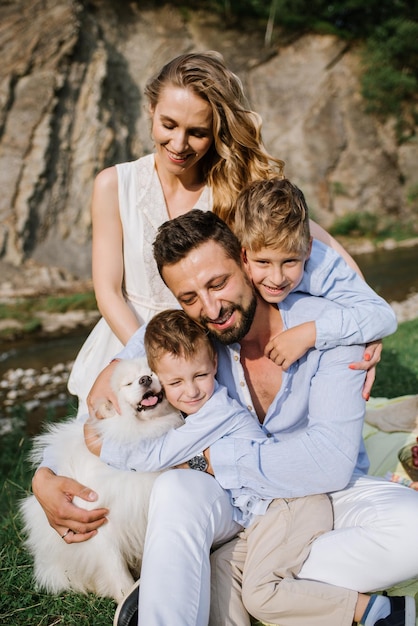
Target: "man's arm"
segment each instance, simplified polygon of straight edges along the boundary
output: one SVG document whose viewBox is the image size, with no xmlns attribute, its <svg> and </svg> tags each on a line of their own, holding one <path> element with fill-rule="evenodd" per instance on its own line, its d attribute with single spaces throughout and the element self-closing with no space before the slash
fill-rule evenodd
<svg viewBox="0 0 418 626">
<path fill-rule="evenodd" d="M 40 467 L 36 472 L 32 481 L 33 492 L 43 509 L 48 519 L 50 526 L 56 530 L 61 537 L 70 529 L 74 532 L 68 534 L 65 539 L 67 543 L 78 543 L 89 539 L 96 534 L 98 529 L 107 521 L 108 510 L 104 508 L 89 510 L 78 507 L 71 502 L 75 495 L 89 502 L 97 501 L 97 494 L 83 485 L 72 479 L 55 475 L 48 467 Z"/>
</svg>

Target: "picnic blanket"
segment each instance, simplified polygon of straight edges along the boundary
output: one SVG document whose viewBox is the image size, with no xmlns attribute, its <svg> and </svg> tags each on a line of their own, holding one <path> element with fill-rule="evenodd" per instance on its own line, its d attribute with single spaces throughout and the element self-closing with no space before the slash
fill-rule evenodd
<svg viewBox="0 0 418 626">
<path fill-rule="evenodd" d="M 370 462 L 369 474 L 390 479 L 391 474 L 394 480 L 405 478 L 409 479 L 398 458 L 398 451 L 407 444 L 414 444 L 418 435 L 418 395 L 409 395 L 391 399 L 383 398 L 372 398 L 367 402 L 366 419 L 363 430 L 363 435 Z M 387 591 L 389 595 L 406 595 L 415 596 L 418 600 L 418 578 L 398 584 Z M 259 622 L 254 622 L 254 626 L 270 626 Z M 415 625 L 418 626 L 418 617 Z"/>
</svg>

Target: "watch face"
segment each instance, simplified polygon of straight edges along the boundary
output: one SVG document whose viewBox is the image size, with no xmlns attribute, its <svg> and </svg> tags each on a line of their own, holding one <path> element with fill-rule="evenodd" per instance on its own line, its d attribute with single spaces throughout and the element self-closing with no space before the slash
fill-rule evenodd
<svg viewBox="0 0 418 626">
<path fill-rule="evenodd" d="M 207 462 L 203 454 L 201 454 L 194 457 L 188 461 L 190 468 L 193 469 L 201 471 L 206 471 L 206 470 L 208 466 Z"/>
</svg>

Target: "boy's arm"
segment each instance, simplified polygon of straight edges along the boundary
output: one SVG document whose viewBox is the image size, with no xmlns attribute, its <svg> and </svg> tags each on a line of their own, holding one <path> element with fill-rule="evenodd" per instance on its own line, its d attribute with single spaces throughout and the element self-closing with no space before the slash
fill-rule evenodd
<svg viewBox="0 0 418 626">
<path fill-rule="evenodd" d="M 105 440 L 89 439 L 91 432 L 87 427 L 85 433 L 86 443 L 91 451 L 96 454 L 100 454 L 101 460 L 119 469 L 146 472 L 158 471 L 179 465 L 200 453 L 222 437 L 229 436 L 250 439 L 264 439 L 264 435 L 259 425 L 249 412 L 236 401 L 229 398 L 224 387 L 218 386 L 212 398 L 196 413 L 187 417 L 185 424 L 176 429 L 172 429 L 158 438 L 146 439 L 121 446 Z"/>
<path fill-rule="evenodd" d="M 350 268 L 341 257 L 327 246 L 314 240 L 311 255 L 306 264 L 303 279 L 297 290 L 306 292 L 313 295 L 326 297 L 342 306 L 337 310 L 328 311 L 315 322 L 316 330 L 315 348 L 326 349 L 341 345 L 366 344 L 396 332 L 397 324 L 395 313 L 387 302 L 375 293 L 360 276 Z"/>
<path fill-rule="evenodd" d="M 265 349 L 265 355 L 273 361 L 285 371 L 311 348 L 315 346 L 316 329 L 315 322 L 306 322 L 284 331 L 268 342 Z M 376 366 L 379 362 L 381 358 L 382 348 L 382 341 L 378 340 L 367 344 L 362 360 L 350 364 L 348 368 L 356 370 L 364 370 L 367 372 L 362 392 L 362 397 L 367 401 L 369 400 L 372 388 L 375 380 L 376 370 Z"/>
<path fill-rule="evenodd" d="M 311 348 L 315 347 L 316 335 L 316 326 L 314 321 L 306 322 L 286 330 L 272 338 L 267 344 L 265 350 L 265 355 L 273 361 L 285 371 L 295 362 L 300 358 Z"/>
</svg>

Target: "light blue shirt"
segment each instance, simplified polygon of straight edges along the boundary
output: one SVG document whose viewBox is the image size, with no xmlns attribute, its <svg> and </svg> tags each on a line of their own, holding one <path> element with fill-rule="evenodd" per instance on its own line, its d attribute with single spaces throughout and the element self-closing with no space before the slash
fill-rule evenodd
<svg viewBox="0 0 418 626">
<path fill-rule="evenodd" d="M 369 465 L 362 438 L 362 431 L 365 408 L 362 392 L 365 372 L 349 369 L 348 364 L 361 360 L 364 350 L 362 344 L 388 335 L 396 331 L 396 317 L 391 307 L 370 288 L 331 248 L 314 239 L 311 256 L 305 265 L 303 280 L 294 294 L 290 294 L 280 306 L 284 328 L 289 328 L 307 321 L 315 321 L 317 332 L 316 348 L 311 350 L 282 374 L 282 384 L 265 417 L 263 428 L 275 441 L 251 441 L 230 437 L 221 439 L 211 445 L 211 462 L 217 479 L 226 490 L 239 490 L 243 494 L 256 494 L 266 500 L 278 497 L 298 497 L 316 493 L 330 492 L 344 488 L 354 472 L 366 473 Z M 218 381 L 227 388 L 230 395 L 248 409 L 257 420 L 249 390 L 240 361 L 240 345 L 236 344 L 229 346 L 218 346 Z M 119 356 L 124 359 L 144 355 L 143 342 L 144 326 L 131 339 Z M 303 289 L 326 297 L 316 298 L 300 294 Z M 206 406 L 201 409 L 201 420 L 205 415 Z"/>
<path fill-rule="evenodd" d="M 362 397 L 365 371 L 351 370 L 348 364 L 361 359 L 365 348 L 360 345 L 350 346 L 339 346 L 325 350 L 312 349 L 282 374 L 282 384 L 266 415 L 262 428 L 270 438 L 263 440 L 249 440 L 232 436 L 220 439 L 210 446 L 211 463 L 219 483 L 234 495 L 241 494 L 250 497 L 256 494 L 260 499 L 268 501 L 278 497 L 296 497 L 339 490 L 346 486 L 354 472 L 366 473 L 368 469 L 368 461 L 362 438 L 365 403 Z M 230 346 L 218 345 L 218 381 L 228 389 L 229 395 L 247 409 L 257 419 L 240 359 L 240 345 L 234 344 Z M 279 307 L 285 329 L 310 320 L 319 320 L 324 315 L 338 314 L 339 306 L 324 299 L 294 293 L 289 295 Z M 124 359 L 144 354 L 143 343 L 144 326 L 137 331 L 120 355 Z M 208 403 L 199 410 L 199 419 L 205 424 L 210 424 L 213 414 Z M 115 461 L 109 454 L 105 459 L 113 465 Z"/>
<path fill-rule="evenodd" d="M 230 437 L 248 442 L 257 441 L 272 441 L 262 429 L 256 415 L 252 414 L 239 403 L 229 397 L 226 388 L 216 383 L 214 393 L 201 410 L 187 417 L 184 425 L 169 431 L 157 438 L 142 440 L 122 445 L 117 445 L 104 439 L 100 456 L 101 460 L 119 469 L 143 472 L 153 472 L 180 464 L 197 455 L 223 437 Z M 250 489 L 245 491 L 233 488 L 229 491 L 234 509 L 234 520 L 244 526 L 248 526 L 255 515 L 263 515 L 272 498 L 263 498 Z"/>
<path fill-rule="evenodd" d="M 210 451 L 211 463 L 218 481 L 225 489 L 250 488 L 264 498 L 295 497 L 343 489 L 355 472 L 364 473 L 368 471 L 369 464 L 362 437 L 365 403 L 362 396 L 365 372 L 348 368 L 349 364 L 360 359 L 365 349 L 361 346 L 340 346 L 326 350 L 312 349 L 283 373 L 281 387 L 268 410 L 262 428 L 276 440 L 269 446 L 255 442 L 221 440 L 212 445 Z M 251 396 L 240 360 L 240 345 L 234 344 L 230 346 L 219 346 L 218 380 L 228 388 L 229 394 L 253 412 Z M 324 299 L 292 294 L 280 305 L 285 330 L 308 319 L 319 319 L 336 307 Z"/>
<path fill-rule="evenodd" d="M 211 461 L 219 481 L 228 490 L 247 488 L 249 493 L 261 493 L 263 498 L 292 497 L 339 489 L 347 483 L 353 470 L 366 471 L 368 464 L 361 438 L 364 404 L 360 395 L 365 373 L 349 370 L 348 363 L 362 359 L 363 349 L 353 345 L 351 349 L 312 350 L 283 374 L 281 387 L 265 418 L 263 428 L 272 435 L 280 435 L 278 443 L 271 448 L 263 444 L 230 438 L 211 444 Z M 304 290 L 327 297 L 308 300 L 296 293 L 290 295 L 280 307 L 286 328 L 308 321 L 315 321 L 317 335 L 316 348 L 332 348 L 341 344 L 365 343 L 388 335 L 396 331 L 396 317 L 391 307 L 370 288 L 345 262 L 335 251 L 314 239 L 311 255 L 305 266 L 305 272 L 297 292 Z M 256 418 L 240 361 L 239 352 L 240 348 L 238 344 L 229 347 L 219 346 L 218 380 L 227 387 L 229 394 L 249 409 Z M 118 356 L 129 359 L 144 354 L 143 341 L 144 327 L 141 327 Z M 118 451 L 105 451 L 109 464 L 121 464 Z M 332 305 L 328 300 L 333 300 L 342 306 Z M 200 451 L 206 446 L 201 442 Z M 49 465 L 45 457 L 43 465 Z"/>
</svg>

